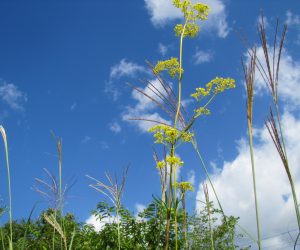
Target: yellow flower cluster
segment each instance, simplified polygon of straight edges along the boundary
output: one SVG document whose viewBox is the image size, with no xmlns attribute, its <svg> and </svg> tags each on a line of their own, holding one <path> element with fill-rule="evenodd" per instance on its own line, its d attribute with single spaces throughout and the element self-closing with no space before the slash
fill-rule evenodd
<svg viewBox="0 0 300 250">
<path fill-rule="evenodd" d="M 186 22 L 185 27 L 185 29 L 183 24 L 177 24 L 174 29 L 175 35 L 177 36 L 181 36 L 183 32 L 183 37 L 187 36 L 192 38 L 196 36 L 199 32 L 200 29 L 198 24 L 196 24 L 197 19 L 198 20 L 206 20 L 209 12 L 209 8 L 207 5 L 199 3 L 193 4 L 192 4 L 191 0 L 173 0 L 173 5 L 179 9 L 180 9 L 183 14 L 184 14 L 185 22 Z"/>
<path fill-rule="evenodd" d="M 155 143 L 166 144 L 176 144 L 178 138 L 180 137 L 180 139 L 184 142 L 189 142 L 192 140 L 193 136 L 193 134 L 188 132 L 181 132 L 178 130 L 170 126 L 159 124 L 160 125 L 156 125 L 150 128 L 149 131 L 150 132 L 154 133 L 154 138 L 156 139 Z"/>
<path fill-rule="evenodd" d="M 226 89 L 230 89 L 235 87 L 235 80 L 231 78 L 227 78 L 217 77 L 216 78 L 212 80 L 208 83 L 206 84 L 206 88 L 196 88 L 196 92 L 190 95 L 193 97 L 198 101 L 199 101 L 203 98 L 213 93 L 213 95 L 216 95 L 220 93 L 225 91 Z"/>
<path fill-rule="evenodd" d="M 210 115 L 211 113 L 209 109 L 205 107 L 200 107 L 200 108 L 195 110 L 194 113 L 195 111 L 195 117 L 197 117 L 201 115 Z"/>
<path fill-rule="evenodd" d="M 200 28 L 198 25 L 193 22 L 191 22 L 186 25 L 183 35 L 183 37 L 185 37 L 187 36 L 191 38 L 196 37 L 199 32 Z M 183 25 L 181 24 L 177 24 L 174 29 L 175 35 L 180 37 L 183 31 Z"/>
<path fill-rule="evenodd" d="M 178 187 L 181 191 L 183 193 L 187 191 L 193 191 L 193 187 L 191 183 L 189 182 L 177 182 L 175 183 L 176 187 Z"/>
<path fill-rule="evenodd" d="M 188 17 L 189 20 L 194 20 L 192 21 L 199 20 L 206 20 L 210 9 L 209 6 L 201 3 L 192 4 L 191 0 L 173 0 L 173 5 L 181 10 L 185 17 Z"/>
<path fill-rule="evenodd" d="M 171 166 L 178 167 L 182 166 L 184 163 L 179 157 L 173 156 L 168 155 L 166 158 L 166 162 Z"/>
<path fill-rule="evenodd" d="M 162 169 L 166 166 L 166 162 L 164 160 L 162 161 L 158 161 L 156 166 L 158 169 Z"/>
<path fill-rule="evenodd" d="M 162 61 L 158 61 L 158 62 L 154 68 L 153 67 L 153 72 L 156 74 L 158 74 L 163 71 L 166 70 L 168 71 L 169 75 L 173 78 L 177 75 L 175 74 L 180 74 L 180 72 L 183 73 L 183 69 L 180 69 L 180 65 L 177 58 L 171 57 L 173 58 L 171 58 L 167 60 Z"/>
</svg>

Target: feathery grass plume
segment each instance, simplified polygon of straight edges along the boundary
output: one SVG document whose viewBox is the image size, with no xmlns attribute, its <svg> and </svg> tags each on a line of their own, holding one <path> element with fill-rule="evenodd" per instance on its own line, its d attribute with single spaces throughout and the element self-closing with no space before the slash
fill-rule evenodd
<svg viewBox="0 0 300 250">
<path fill-rule="evenodd" d="M 300 218 L 299 207 L 293 179 L 290 169 L 287 157 L 283 147 L 282 140 L 280 133 L 278 131 L 275 119 L 271 107 L 270 109 L 270 115 L 267 119 L 265 123 L 266 126 L 275 146 L 278 153 L 280 157 L 287 175 L 288 179 L 289 180 L 292 192 L 296 214 L 299 230 L 300 228 Z"/>
<path fill-rule="evenodd" d="M 252 178 L 254 195 L 255 203 L 256 220 L 257 230 L 257 241 L 258 249 L 260 250 L 261 248 L 261 239 L 260 230 L 259 213 L 257 196 L 256 181 L 255 168 L 253 148 L 253 131 L 252 133 L 253 125 L 253 107 L 254 87 L 256 63 L 257 56 L 256 58 L 256 49 L 254 47 L 253 51 L 253 54 L 251 55 L 249 65 L 247 66 L 242 62 L 243 67 L 244 71 L 246 89 L 247 99 L 247 120 L 248 126 L 249 144 L 251 161 L 252 173 Z"/>
<path fill-rule="evenodd" d="M 284 24 L 280 40 L 279 45 L 277 43 L 278 37 L 278 30 L 279 22 L 277 18 L 275 33 L 273 44 L 273 53 L 272 57 L 270 56 L 265 28 L 264 19 L 262 15 L 258 30 L 262 48 L 263 48 L 264 56 L 265 67 L 262 66 L 262 63 L 259 64 L 261 70 L 259 71 L 267 86 L 270 91 L 273 101 L 276 112 L 277 123 L 276 125 L 273 113 L 271 108 L 270 111 L 270 117 L 266 120 L 266 125 L 271 136 L 275 146 L 279 154 L 283 164 L 291 186 L 297 220 L 298 225 L 299 233 L 295 242 L 294 248 L 295 248 L 300 234 L 300 217 L 299 206 L 297 200 L 297 196 L 295 191 L 293 179 L 290 171 L 286 146 L 284 133 L 282 127 L 281 116 L 278 99 L 279 70 L 280 66 L 280 61 L 287 30 L 287 26 L 288 25 Z M 278 132 L 277 125 L 279 128 Z"/>
<path fill-rule="evenodd" d="M 53 209 L 55 211 L 59 209 L 60 198 L 59 197 L 59 185 L 56 176 L 51 172 L 45 168 L 43 168 L 44 171 L 49 180 L 44 180 L 40 178 L 34 178 L 36 183 L 33 187 L 32 189 L 42 196 L 43 197 L 49 202 L 49 207 Z M 66 184 L 63 188 L 62 195 L 62 200 L 65 201 L 67 192 L 70 190 L 75 183 L 75 180 L 72 180 L 70 185 Z"/>
<path fill-rule="evenodd" d="M 58 223 L 56 219 L 56 215 L 55 213 L 47 214 L 45 212 L 44 217 L 44 219 L 58 232 L 60 236 L 63 241 L 65 250 L 67 250 L 67 239 L 63 229 L 59 223 Z"/>
<path fill-rule="evenodd" d="M 4 143 L 5 153 L 6 164 L 7 172 L 8 187 L 9 203 L 9 217 L 10 229 L 9 248 L 12 249 L 13 249 L 13 244 L 12 237 L 13 239 L 12 221 L 12 201 L 11 182 L 10 167 L 9 162 L 8 147 L 7 136 L 4 128 L 1 124 L 0 127 L 0 132 Z"/>
<path fill-rule="evenodd" d="M 90 184 L 89 186 L 99 192 L 106 196 L 112 203 L 114 206 L 116 210 L 117 223 L 118 233 L 118 249 L 120 250 L 121 248 L 120 227 L 119 214 L 121 209 L 122 203 L 121 205 L 121 200 L 124 189 L 126 179 L 129 167 L 128 165 L 123 173 L 122 178 L 122 180 L 120 184 L 117 177 L 113 178 L 109 173 L 106 173 L 106 177 L 109 183 L 108 185 L 88 175 L 85 176 L 94 181 L 95 181 L 95 184 Z"/>
</svg>

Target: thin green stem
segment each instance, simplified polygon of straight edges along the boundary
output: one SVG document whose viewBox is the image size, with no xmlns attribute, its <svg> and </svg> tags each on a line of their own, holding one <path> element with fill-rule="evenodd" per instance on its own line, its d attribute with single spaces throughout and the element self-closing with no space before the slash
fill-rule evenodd
<svg viewBox="0 0 300 250">
<path fill-rule="evenodd" d="M 254 191 L 255 207 L 256 215 L 257 233 L 257 237 L 258 237 L 257 241 L 258 249 L 260 250 L 261 248 L 261 241 L 260 228 L 258 203 L 257 198 L 256 182 L 255 169 L 254 161 L 253 146 L 253 141 L 252 128 L 252 124 L 250 120 L 248 118 L 248 127 L 249 137 L 250 151 L 251 161 L 252 171 L 253 187 Z"/>
<path fill-rule="evenodd" d="M 117 223 L 118 237 L 118 249 L 120 250 L 121 249 L 121 245 L 120 232 L 120 228 L 119 213 L 119 208 L 116 208 Z"/>
<path fill-rule="evenodd" d="M 176 201 L 177 197 L 177 189 L 176 185 L 177 187 L 176 178 L 177 178 L 176 175 L 177 169 L 175 166 L 174 175 L 174 179 L 173 177 L 174 183 L 173 181 L 174 185 L 174 212 L 175 216 L 174 220 L 175 228 L 175 249 L 177 250 L 178 248 L 178 233 L 177 216 L 177 207 L 178 205 Z"/>
</svg>

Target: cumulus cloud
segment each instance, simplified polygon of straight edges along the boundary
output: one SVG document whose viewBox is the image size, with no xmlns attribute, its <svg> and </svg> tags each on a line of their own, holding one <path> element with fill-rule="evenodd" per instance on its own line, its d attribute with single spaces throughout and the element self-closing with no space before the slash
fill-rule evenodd
<svg viewBox="0 0 300 250">
<path fill-rule="evenodd" d="M 213 52 L 210 51 L 206 51 L 198 50 L 198 48 L 193 56 L 194 62 L 197 65 L 203 63 L 210 62 L 213 58 Z"/>
<path fill-rule="evenodd" d="M 297 226 L 290 186 L 285 171 L 271 139 L 266 128 L 261 128 L 256 130 L 256 141 L 259 141 L 254 146 L 255 163 L 256 169 L 258 197 L 259 202 L 262 237 L 267 237 L 279 233 L 293 230 Z M 223 207 L 224 207 L 225 213 L 240 217 L 240 225 L 247 229 L 254 235 L 256 235 L 256 227 L 252 180 L 251 163 L 249 151 L 249 147 L 245 140 L 241 139 L 237 146 L 238 150 L 238 154 L 233 161 L 228 162 L 224 162 L 221 171 L 212 174 L 212 181 L 216 189 Z M 299 198 L 300 192 L 300 172 L 299 167 L 300 157 L 299 153 L 300 147 L 300 136 L 298 132 L 300 128 L 300 120 L 287 111 L 283 116 L 283 123 L 287 144 L 287 148 L 291 169 L 294 177 L 296 188 Z M 202 185 L 198 185 L 197 200 L 204 200 Z M 215 197 L 211 196 L 212 199 L 217 205 Z M 197 202 L 197 209 L 201 205 Z"/>
<path fill-rule="evenodd" d="M 124 58 L 120 60 L 120 62 L 112 66 L 110 70 L 110 75 L 109 79 L 105 82 L 105 93 L 110 94 L 113 100 L 117 100 L 120 95 L 119 88 L 115 85 L 115 81 L 116 81 L 123 77 L 135 77 L 139 73 L 146 73 L 147 71 L 144 67 L 137 64 L 133 62 L 128 61 L 128 60 Z"/>
<path fill-rule="evenodd" d="M 202 23 L 201 23 L 203 30 L 210 32 L 216 32 L 219 37 L 224 38 L 228 35 L 229 29 L 226 18 L 227 18 L 226 9 L 225 4 L 220 0 L 202 0 L 203 3 L 208 4 L 211 8 L 208 20 Z M 169 22 L 178 19 L 182 18 L 182 15 L 180 11 L 172 5 L 171 1 L 159 0 L 145 0 L 145 4 L 148 11 L 150 15 L 151 22 L 157 27 L 161 27 L 165 25 Z"/>
<path fill-rule="evenodd" d="M 19 111 L 24 111 L 24 103 L 27 102 L 27 95 L 21 91 L 19 90 L 17 86 L 11 83 L 8 83 L 4 81 L 0 81 L 0 100 L 8 105 L 11 109 Z"/>
<path fill-rule="evenodd" d="M 118 218 L 114 216 L 108 217 L 106 217 L 101 220 L 98 219 L 95 215 L 91 215 L 85 222 L 87 224 L 93 226 L 95 231 L 98 232 L 102 230 L 104 228 L 105 224 L 110 224 L 118 221 Z"/>
<path fill-rule="evenodd" d="M 264 247 L 274 247 L 291 246 L 296 233 L 295 229 L 297 228 L 296 218 L 290 185 L 280 158 L 279 157 L 272 140 L 266 128 L 262 126 L 254 129 L 255 142 L 254 147 L 255 166 L 261 227 L 262 237 L 267 238 L 271 236 L 268 240 L 263 241 Z M 252 235 L 256 235 L 256 224 L 252 180 L 251 161 L 247 139 L 241 138 L 237 145 L 237 156 L 231 161 L 224 161 L 222 166 L 215 165 L 212 175 L 212 181 L 218 194 L 223 207 L 224 207 L 225 213 L 240 217 L 240 225 L 252 233 Z M 286 141 L 288 157 L 292 174 L 294 178 L 296 192 L 299 198 L 300 192 L 300 170 L 299 166 L 300 158 L 300 120 L 299 115 L 300 94 L 299 90 L 300 76 L 300 63 L 292 58 L 285 49 L 282 55 L 279 77 L 279 98 L 284 101 L 284 112 L 282 116 L 283 129 Z M 257 76 L 257 83 L 258 92 L 267 88 L 261 77 Z M 204 195 L 201 183 L 198 188 L 197 196 L 196 200 L 204 200 Z M 262 48 L 258 48 L 257 51 L 258 58 L 263 62 L 263 53 Z M 210 196 L 217 206 L 216 197 L 211 196 Z M 197 209 L 200 209 L 200 203 L 196 202 Z M 289 236 L 288 231 L 291 231 L 291 239 Z M 277 238 L 272 236 L 280 234 Z M 293 105 L 293 109 L 288 108 Z"/>
<path fill-rule="evenodd" d="M 128 106 L 121 117 L 125 121 L 129 121 L 130 118 L 142 118 L 156 121 L 168 124 L 171 122 L 161 117 L 161 115 L 157 112 L 155 112 L 156 105 L 148 98 L 136 90 L 132 90 L 132 96 L 136 103 L 134 106 Z M 153 86 L 162 93 L 166 93 L 159 81 L 156 79 L 152 80 L 148 84 L 143 90 L 146 94 L 152 98 L 157 99 L 157 97 L 151 90 L 152 86 Z M 139 120 L 137 121 L 130 121 L 130 123 L 135 124 L 141 132 L 147 132 L 152 125 L 153 127 L 153 123 L 145 120 Z"/>
</svg>

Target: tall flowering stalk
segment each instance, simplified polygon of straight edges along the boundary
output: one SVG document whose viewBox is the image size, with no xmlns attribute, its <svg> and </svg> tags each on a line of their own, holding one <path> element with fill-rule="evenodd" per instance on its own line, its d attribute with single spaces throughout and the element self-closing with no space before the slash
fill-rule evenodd
<svg viewBox="0 0 300 250">
<path fill-rule="evenodd" d="M 217 77 L 209 82 L 203 87 L 196 88 L 196 92 L 191 95 L 197 101 L 195 109 L 190 119 L 186 119 L 187 114 L 181 103 L 182 95 L 182 84 L 184 71 L 183 66 L 183 42 L 186 37 L 193 38 L 197 36 L 200 29 L 197 21 L 206 20 L 209 12 L 209 8 L 206 4 L 197 3 L 193 4 L 190 0 L 173 0 L 173 5 L 181 11 L 183 16 L 183 22 L 176 25 L 174 29 L 175 35 L 179 37 L 179 58 L 173 57 L 163 61 L 158 61 L 155 67 L 148 63 L 160 86 L 156 86 L 146 80 L 147 87 L 147 91 L 129 84 L 134 90 L 142 94 L 154 103 L 172 119 L 172 125 L 141 117 L 134 117 L 129 120 L 141 120 L 156 123 L 158 123 L 149 130 L 154 134 L 155 142 L 163 145 L 167 152 L 163 160 L 159 160 L 157 154 L 155 154 L 156 167 L 158 168 L 162 183 L 162 200 L 165 201 L 166 209 L 166 224 L 164 249 L 169 249 L 169 240 L 171 225 L 174 224 L 175 236 L 175 249 L 178 249 L 177 211 L 180 205 L 180 201 L 178 196 L 177 169 L 183 166 L 183 161 L 175 154 L 178 148 L 182 143 L 191 142 L 194 146 L 194 133 L 191 132 L 193 125 L 198 118 L 211 113 L 208 107 L 215 97 L 226 90 L 235 87 L 235 81 L 230 78 Z M 159 75 L 166 70 L 170 77 L 178 80 L 177 89 L 177 95 L 171 85 Z"/>
<path fill-rule="evenodd" d="M 252 133 L 253 125 L 253 108 L 254 86 L 255 77 L 256 61 L 256 50 L 254 49 L 250 59 L 249 65 L 247 67 L 243 64 L 245 79 L 246 88 L 247 100 L 247 115 L 248 133 L 249 137 L 250 155 L 251 159 L 252 175 L 253 186 L 255 203 L 256 220 L 257 228 L 257 241 L 258 249 L 260 250 L 261 248 L 260 222 L 259 221 L 259 213 L 257 197 L 256 181 L 255 170 L 254 158 L 253 147 L 253 131 Z"/>
</svg>

